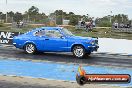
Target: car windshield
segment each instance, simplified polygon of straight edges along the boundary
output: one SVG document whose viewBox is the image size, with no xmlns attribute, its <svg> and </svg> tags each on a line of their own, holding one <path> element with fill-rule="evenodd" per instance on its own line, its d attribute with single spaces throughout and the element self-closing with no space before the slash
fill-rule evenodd
<svg viewBox="0 0 132 88">
<path fill-rule="evenodd" d="M 75 36 L 69 31 L 68 30 L 68 29 L 63 28 L 62 31 L 66 36 Z"/>
</svg>

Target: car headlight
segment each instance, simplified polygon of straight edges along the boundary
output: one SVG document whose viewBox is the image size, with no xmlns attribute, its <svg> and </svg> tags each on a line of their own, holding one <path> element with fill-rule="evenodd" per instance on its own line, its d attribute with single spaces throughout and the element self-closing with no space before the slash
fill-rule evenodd
<svg viewBox="0 0 132 88">
<path fill-rule="evenodd" d="M 94 45 L 95 43 L 95 41 L 93 40 L 89 42 L 85 42 L 88 44 Z"/>
<path fill-rule="evenodd" d="M 93 40 L 89 43 L 93 45 L 95 44 L 95 41 Z"/>
</svg>

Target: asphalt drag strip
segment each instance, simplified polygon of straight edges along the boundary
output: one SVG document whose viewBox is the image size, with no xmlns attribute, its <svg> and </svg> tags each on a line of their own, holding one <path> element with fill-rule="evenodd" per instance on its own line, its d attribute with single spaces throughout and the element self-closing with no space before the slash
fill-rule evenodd
<svg viewBox="0 0 132 88">
<path fill-rule="evenodd" d="M 23 50 L 17 49 L 13 47 L 0 47 L 0 56 L 1 58 L 10 59 L 27 60 L 46 62 L 64 63 L 67 64 L 75 64 L 88 65 L 92 65 L 112 67 L 123 68 L 128 69 L 132 69 L 132 57 L 130 56 L 123 56 L 118 54 L 110 55 L 112 54 L 98 53 L 94 53 L 87 57 L 88 58 L 79 59 L 75 58 L 71 53 L 42 53 L 34 55 L 26 54 L 25 54 Z"/>
</svg>

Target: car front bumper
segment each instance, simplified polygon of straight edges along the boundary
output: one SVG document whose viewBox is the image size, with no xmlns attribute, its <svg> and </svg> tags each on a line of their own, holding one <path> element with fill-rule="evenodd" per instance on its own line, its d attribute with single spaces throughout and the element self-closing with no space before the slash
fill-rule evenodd
<svg viewBox="0 0 132 88">
<path fill-rule="evenodd" d="M 91 52 L 96 51 L 98 50 L 99 46 L 97 45 L 93 46 L 89 46 L 88 45 L 87 50 Z"/>
</svg>

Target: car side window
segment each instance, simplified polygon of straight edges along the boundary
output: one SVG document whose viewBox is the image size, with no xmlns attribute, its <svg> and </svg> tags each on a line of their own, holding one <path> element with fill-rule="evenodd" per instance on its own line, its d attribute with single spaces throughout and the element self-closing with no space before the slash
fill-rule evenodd
<svg viewBox="0 0 132 88">
<path fill-rule="evenodd" d="M 54 38 L 59 38 L 63 35 L 57 30 L 45 30 L 45 36 L 46 36 Z"/>
<path fill-rule="evenodd" d="M 36 34 L 33 35 L 38 36 L 44 36 L 45 34 L 45 30 L 40 30 L 34 33 Z"/>
</svg>

